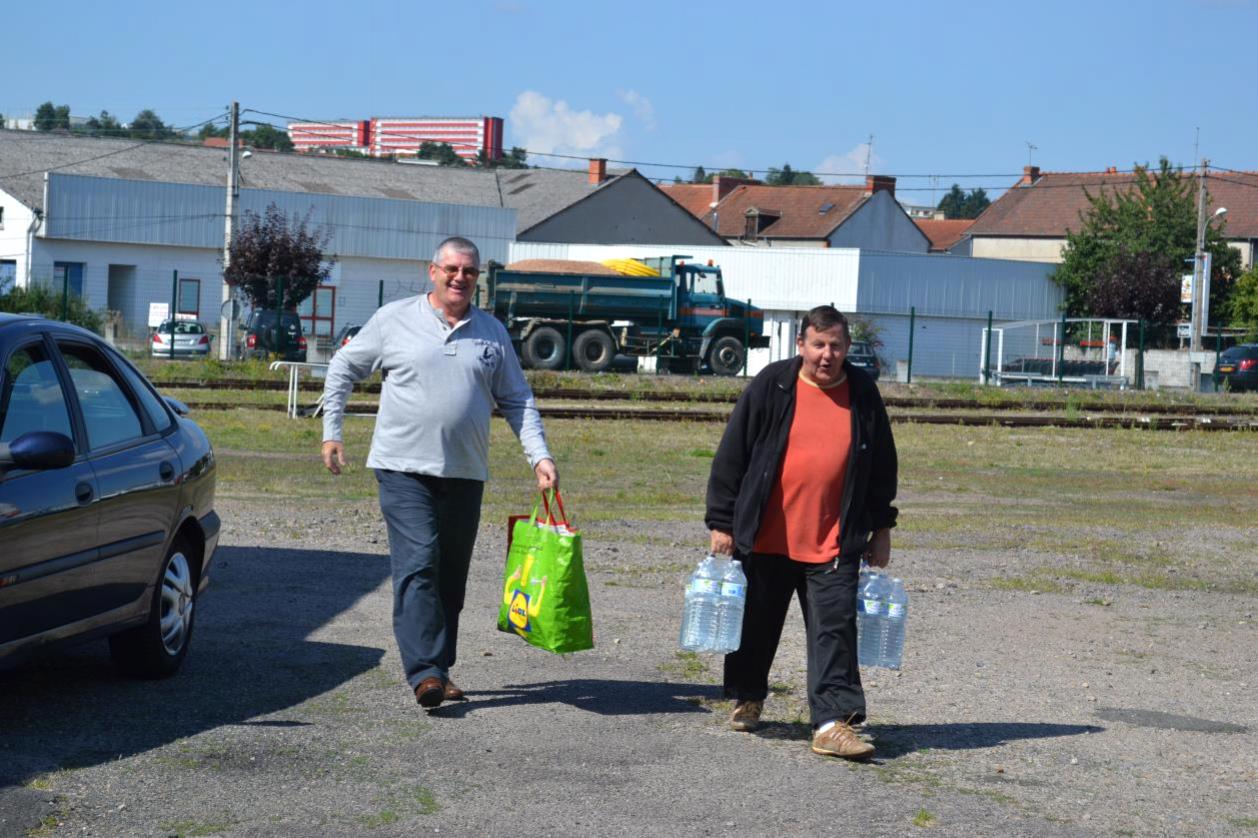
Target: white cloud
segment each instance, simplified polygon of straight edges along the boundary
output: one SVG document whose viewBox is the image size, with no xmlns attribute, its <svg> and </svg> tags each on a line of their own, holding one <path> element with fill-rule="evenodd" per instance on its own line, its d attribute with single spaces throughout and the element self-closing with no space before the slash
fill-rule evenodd
<svg viewBox="0 0 1258 838">
<path fill-rule="evenodd" d="M 866 158 L 869 156 L 869 174 L 878 174 L 885 161 L 875 153 L 869 155 L 869 142 L 859 144 L 846 153 L 828 155 L 813 170 L 824 183 L 831 184 L 853 184 L 864 183 L 864 173 L 866 169 Z"/>
<path fill-rule="evenodd" d="M 510 112 L 509 121 L 515 143 L 531 152 L 579 155 L 583 157 L 624 158 L 619 137 L 624 118 L 617 113 L 596 114 L 589 110 L 575 111 L 564 100 L 553 100 L 535 91 L 525 91 L 519 95 Z M 539 157 L 531 161 L 542 165 L 579 167 L 585 165 L 583 161 L 559 158 Z"/>
<path fill-rule="evenodd" d="M 634 114 L 647 130 L 654 131 L 656 127 L 654 108 L 652 102 L 645 96 L 633 90 L 618 91 L 618 97 L 633 110 Z"/>
</svg>

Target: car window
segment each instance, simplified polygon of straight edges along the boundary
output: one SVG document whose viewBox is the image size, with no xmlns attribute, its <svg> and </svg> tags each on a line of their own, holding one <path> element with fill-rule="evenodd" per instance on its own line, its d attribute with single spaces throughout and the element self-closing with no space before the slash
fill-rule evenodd
<svg viewBox="0 0 1258 838">
<path fill-rule="evenodd" d="M 172 421 L 171 414 L 166 410 L 160 398 L 145 378 L 128 363 L 115 356 L 115 365 L 120 369 L 130 385 L 131 391 L 137 396 L 144 411 L 148 416 L 154 428 L 159 432 L 169 427 Z"/>
<path fill-rule="evenodd" d="M 51 431 L 73 437 L 65 395 L 52 363 L 42 343 L 34 343 L 18 349 L 11 354 L 5 366 L 0 392 L 0 442 L 7 443 L 30 431 Z"/>
<path fill-rule="evenodd" d="M 124 387 L 101 354 L 93 348 L 81 344 L 57 342 L 69 371 L 80 404 L 91 450 L 97 450 L 143 436 L 143 425 L 136 408 L 128 397 Z"/>
</svg>

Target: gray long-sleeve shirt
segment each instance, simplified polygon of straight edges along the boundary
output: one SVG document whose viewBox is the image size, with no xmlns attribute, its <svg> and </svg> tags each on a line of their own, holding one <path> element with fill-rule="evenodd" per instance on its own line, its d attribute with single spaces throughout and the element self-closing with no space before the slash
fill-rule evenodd
<svg viewBox="0 0 1258 838">
<path fill-rule="evenodd" d="M 324 441 L 341 440 L 345 405 L 354 383 L 382 367 L 386 372 L 367 467 L 483 481 L 488 477 L 489 424 L 495 403 L 522 444 L 531 467 L 550 456 L 536 404 L 505 329 L 498 320 L 474 307 L 452 328 L 422 294 L 385 305 L 376 312 L 353 339 L 332 357 L 324 387 Z"/>
</svg>

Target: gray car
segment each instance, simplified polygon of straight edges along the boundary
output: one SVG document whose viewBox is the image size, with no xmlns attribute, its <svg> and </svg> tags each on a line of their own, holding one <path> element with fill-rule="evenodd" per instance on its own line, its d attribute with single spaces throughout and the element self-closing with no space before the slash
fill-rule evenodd
<svg viewBox="0 0 1258 838">
<path fill-rule="evenodd" d="M 215 460 L 209 440 L 177 401 L 163 399 L 135 367 L 94 334 L 74 326 L 40 318 L 0 313 L 0 667 L 65 642 L 107 637 L 114 662 L 125 673 L 145 678 L 174 675 L 188 652 L 197 597 L 206 584 L 221 525 L 214 510 Z"/>
<path fill-rule="evenodd" d="M 866 370 L 876 381 L 880 377 L 880 362 L 870 343 L 866 341 L 853 340 L 847 356 L 848 363 Z"/>
<path fill-rule="evenodd" d="M 170 358 L 207 357 L 211 350 L 211 339 L 204 325 L 196 320 L 169 320 L 162 323 L 153 334 L 151 340 L 151 355 L 156 358 Z"/>
</svg>

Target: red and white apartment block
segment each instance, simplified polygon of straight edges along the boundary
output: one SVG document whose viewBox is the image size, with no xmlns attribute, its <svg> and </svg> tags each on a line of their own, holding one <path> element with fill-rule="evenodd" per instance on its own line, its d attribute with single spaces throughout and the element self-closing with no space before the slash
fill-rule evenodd
<svg viewBox="0 0 1258 838">
<path fill-rule="evenodd" d="M 338 148 L 351 148 L 377 157 L 417 154 L 423 142 L 447 143 L 463 158 L 473 162 L 482 151 L 489 160 L 502 157 L 503 121 L 501 117 L 378 117 L 363 121 L 331 123 L 292 123 L 287 127 L 296 151 L 314 151 Z"/>
</svg>

